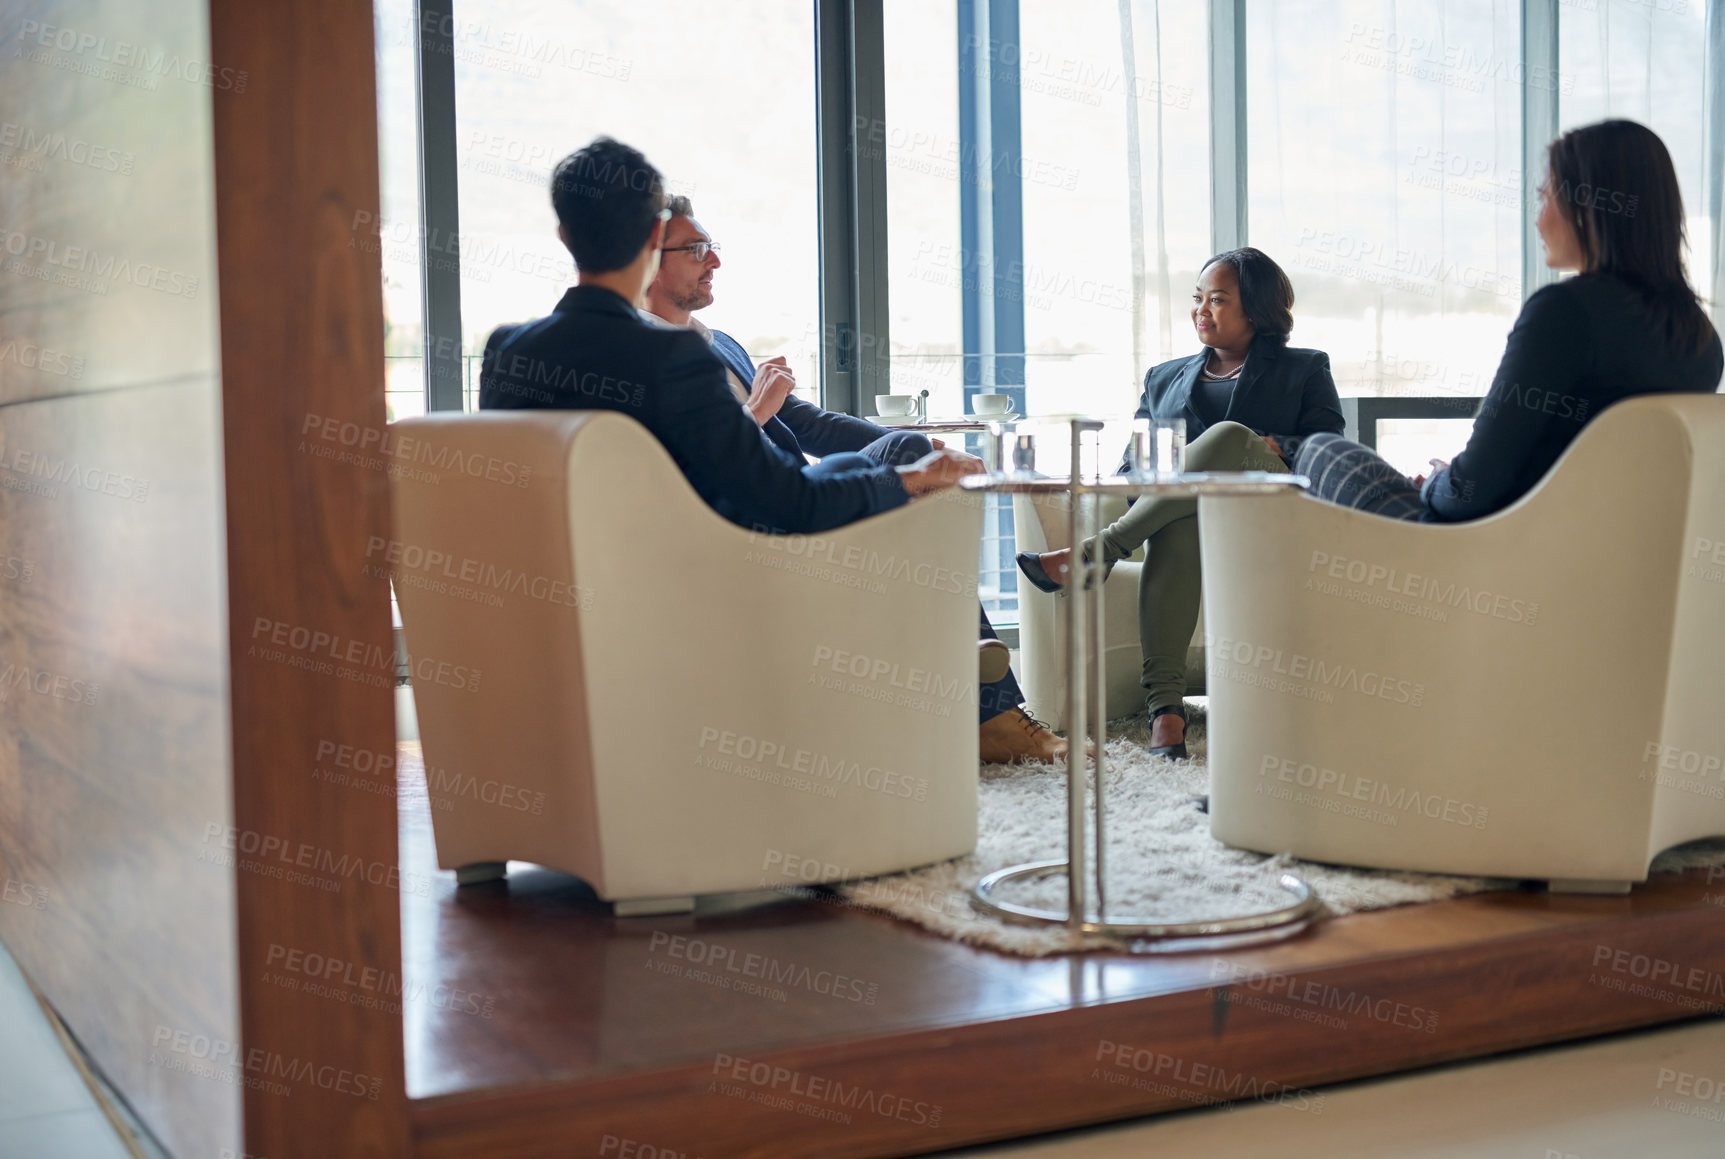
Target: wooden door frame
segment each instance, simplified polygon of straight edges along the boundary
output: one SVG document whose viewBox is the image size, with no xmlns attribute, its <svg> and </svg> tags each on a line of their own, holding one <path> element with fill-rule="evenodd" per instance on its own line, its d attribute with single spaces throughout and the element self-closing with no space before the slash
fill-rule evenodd
<svg viewBox="0 0 1725 1159">
<path fill-rule="evenodd" d="M 379 444 L 385 427 L 381 254 L 355 226 L 380 209 L 374 21 L 370 0 L 211 0 L 209 11 L 225 459 L 234 829 L 258 856 L 236 865 L 245 1152 L 252 1155 L 404 1156 L 408 1149 L 401 1017 L 400 905 L 395 798 L 334 785 L 313 775 L 332 744 L 387 755 L 395 751 L 393 649 L 387 581 L 365 570 L 368 540 L 390 534 L 389 478 L 380 456 L 354 456 L 328 431 L 368 431 Z"/>
</svg>

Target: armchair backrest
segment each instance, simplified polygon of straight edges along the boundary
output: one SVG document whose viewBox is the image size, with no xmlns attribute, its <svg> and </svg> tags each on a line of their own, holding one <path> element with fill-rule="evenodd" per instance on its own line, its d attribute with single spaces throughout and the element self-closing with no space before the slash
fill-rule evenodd
<svg viewBox="0 0 1725 1159">
<path fill-rule="evenodd" d="M 579 609 L 591 594 L 583 587 L 571 546 L 571 494 L 616 494 L 578 474 L 576 449 L 592 439 L 634 442 L 649 478 L 654 465 L 682 480 L 652 438 L 623 417 L 596 412 L 508 411 L 427 415 L 395 423 L 395 541 L 374 552 L 370 563 L 389 567 L 402 612 L 432 796 L 441 784 L 463 786 L 469 778 L 503 782 L 596 848 L 597 822 L 590 796 L 574 790 L 592 771 Z"/>
<path fill-rule="evenodd" d="M 1725 567 L 1709 568 L 1714 544 L 1725 539 L 1725 398 L 1658 394 L 1627 400 L 1597 416 L 1529 493 L 1490 517 L 1459 524 L 1406 523 L 1296 495 L 1263 498 L 1205 497 L 1200 504 L 1209 649 L 1212 830 L 1227 842 L 1339 863 L 1586 882 L 1640 881 L 1654 855 L 1676 843 L 1725 831 Z M 1287 778 L 1306 768 L 1335 772 L 1329 790 Z M 1399 802 L 1385 818 L 1347 810 L 1366 799 Z M 1421 819 L 1403 807 L 1415 800 L 1446 803 Z"/>
<path fill-rule="evenodd" d="M 759 887 L 777 872 L 765 856 L 818 855 L 845 875 L 888 872 L 957 855 L 974 847 L 976 807 L 975 570 L 981 522 L 980 497 L 951 490 L 819 535 L 767 536 L 726 522 L 698 496 L 664 448 L 634 420 L 613 413 L 536 411 L 433 416 L 396 423 L 396 504 L 396 541 L 377 545 L 376 562 L 392 570 L 410 650 L 441 866 L 521 859 L 581 875 L 605 898 L 663 898 Z M 507 785 L 515 807 L 438 802 L 439 779 Z"/>
<path fill-rule="evenodd" d="M 1674 462 L 1687 477 L 1679 553 L 1661 571 L 1674 612 L 1663 716 L 1657 736 L 1644 737 L 1640 769 L 1665 792 L 1656 793 L 1650 853 L 1687 840 L 1719 832 L 1719 824 L 1695 805 L 1725 800 L 1725 398 L 1715 395 L 1674 395 L 1628 401 L 1601 418 L 1621 409 L 1625 419 L 1664 427 Z M 1637 466 L 1625 463 L 1623 470 L 1633 472 Z"/>
</svg>

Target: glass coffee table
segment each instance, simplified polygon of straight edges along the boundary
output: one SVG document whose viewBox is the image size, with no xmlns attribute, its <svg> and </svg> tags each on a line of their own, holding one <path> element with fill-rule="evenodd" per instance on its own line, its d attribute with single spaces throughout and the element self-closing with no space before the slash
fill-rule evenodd
<svg viewBox="0 0 1725 1159">
<path fill-rule="evenodd" d="M 1293 899 L 1284 908 L 1252 914 L 1174 922 L 1107 914 L 1104 858 L 1106 823 L 1104 776 L 1106 712 L 1100 560 L 1082 562 L 1078 546 L 1097 533 L 1101 500 L 1110 496 L 1198 497 L 1208 495 L 1269 495 L 1309 486 L 1305 477 L 1264 472 L 1116 475 L 1081 471 L 1084 437 L 1097 435 L 1105 424 L 1092 418 L 1074 417 L 1058 420 L 1071 426 L 1071 470 L 1063 477 L 1020 470 L 997 471 L 961 478 L 959 486 L 970 491 L 1038 495 L 1067 495 L 1072 569 L 1067 590 L 1067 856 L 1010 866 L 984 876 L 972 890 L 972 906 L 981 912 L 1018 924 L 1064 926 L 1076 932 L 1144 939 L 1241 935 L 1281 929 L 1293 934 L 1320 911 L 1321 901 L 1314 890 L 1294 874 L 1281 874 L 1278 883 Z M 1018 905 L 995 896 L 997 888 L 1010 882 L 1060 875 L 1067 875 L 1067 908 L 1064 913 Z M 1086 816 L 1087 771 L 1086 740 L 1093 737 L 1096 742 L 1092 824 L 1095 836 L 1094 881 L 1090 881 Z M 1087 705 L 1089 679 L 1096 681 L 1096 705 Z M 991 457 L 996 468 L 1005 460 L 998 450 Z M 1003 428 L 995 423 L 988 428 L 999 437 Z"/>
</svg>

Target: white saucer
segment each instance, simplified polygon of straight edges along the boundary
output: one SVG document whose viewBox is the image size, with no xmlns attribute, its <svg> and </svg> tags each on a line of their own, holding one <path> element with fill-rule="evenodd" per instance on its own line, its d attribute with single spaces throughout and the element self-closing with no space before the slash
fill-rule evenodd
<svg viewBox="0 0 1725 1159">
<path fill-rule="evenodd" d="M 966 415 L 953 418 L 933 417 L 925 421 L 916 416 L 909 415 L 895 416 L 875 416 L 867 420 L 878 426 L 892 428 L 930 425 L 980 423 L 1011 421 L 1018 417 L 1013 411 L 1004 414 L 988 415 Z"/>
</svg>

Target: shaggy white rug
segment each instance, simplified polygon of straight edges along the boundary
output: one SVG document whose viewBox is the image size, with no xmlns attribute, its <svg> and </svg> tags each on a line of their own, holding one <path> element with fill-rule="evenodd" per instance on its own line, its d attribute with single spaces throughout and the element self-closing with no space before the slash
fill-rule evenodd
<svg viewBox="0 0 1725 1159">
<path fill-rule="evenodd" d="M 1224 847 L 1209 834 L 1209 816 L 1198 810 L 1195 799 L 1208 791 L 1203 715 L 1194 714 L 1186 736 L 1192 760 L 1172 761 L 1148 755 L 1148 730 L 1142 719 L 1111 722 L 1106 750 L 1108 913 L 1168 922 L 1230 916 L 1284 908 L 1295 900 L 1276 883 L 1283 871 L 1299 875 L 1319 894 L 1329 915 L 1343 914 L 1518 886 L 1514 880 L 1353 869 Z M 1127 944 L 1120 940 L 1072 934 L 1060 928 L 1013 925 L 974 911 L 969 890 L 985 875 L 1015 863 L 1062 858 L 1065 846 L 1066 797 L 1064 772 L 1056 764 L 982 765 L 978 846 L 971 856 L 905 873 L 844 886 L 838 892 L 851 903 L 877 909 L 949 937 L 1011 953 L 1036 956 L 1094 948 L 1153 950 L 1197 946 L 1189 940 Z M 996 891 L 997 897 L 1023 905 L 1064 912 L 1066 880 L 1062 874 L 1036 882 L 1014 882 Z M 1692 846 L 1662 856 L 1653 866 L 1656 871 L 1725 862 L 1725 841 Z"/>
</svg>

